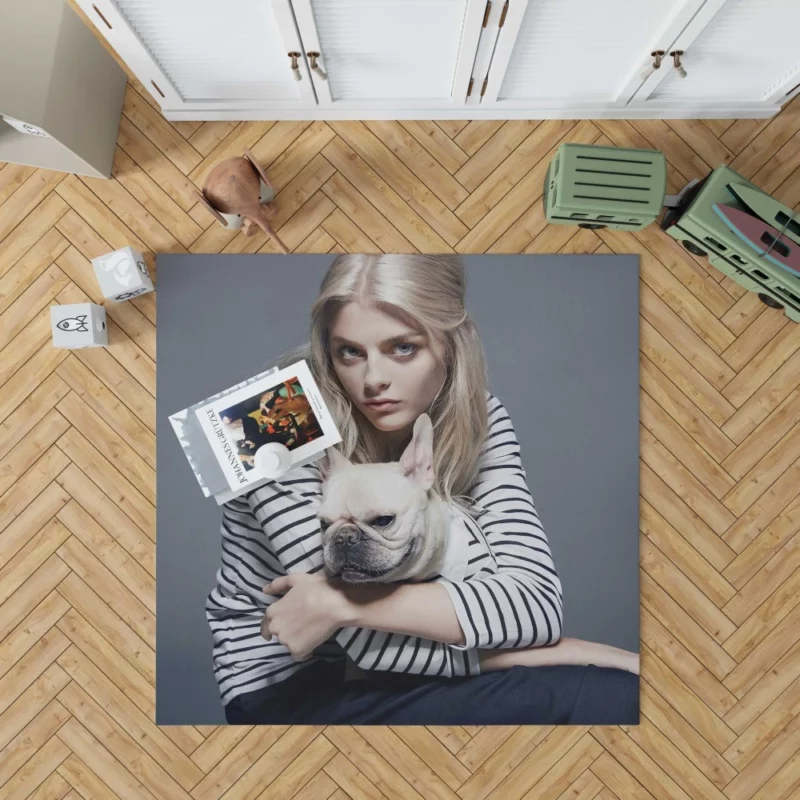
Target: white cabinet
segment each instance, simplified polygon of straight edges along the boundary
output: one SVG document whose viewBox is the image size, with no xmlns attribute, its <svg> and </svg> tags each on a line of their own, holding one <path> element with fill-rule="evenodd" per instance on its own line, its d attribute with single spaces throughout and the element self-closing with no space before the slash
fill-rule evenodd
<svg viewBox="0 0 800 800">
<path fill-rule="evenodd" d="M 287 54 L 302 47 L 295 25 L 290 0 L 189 0 L 77 0 L 79 4 L 139 79 L 167 112 L 184 112 L 218 118 L 226 113 L 233 117 L 251 112 L 315 107 L 316 103 L 305 62 L 298 59 L 299 81 L 291 68 L 291 59 Z"/>
<path fill-rule="evenodd" d="M 642 67 L 661 41 L 674 39 L 703 4 L 703 0 L 606 0 L 588 3 L 584 0 L 517 0 L 511 3 L 505 25 L 499 32 L 495 53 L 488 70 L 487 88 L 480 102 L 481 106 L 543 108 L 589 106 L 624 106 L 640 86 Z"/>
<path fill-rule="evenodd" d="M 681 51 L 680 59 L 685 72 L 684 78 L 674 69 L 659 70 L 641 87 L 633 100 L 633 106 L 654 105 L 693 108 L 700 112 L 711 104 L 763 103 L 767 104 L 782 103 L 800 87 L 800 0 L 715 0 L 706 3 L 701 12 L 670 46 L 669 51 Z"/>
<path fill-rule="evenodd" d="M 487 0 L 291 0 L 305 56 L 310 61 L 313 54 L 320 54 L 316 59 L 327 79 L 316 70 L 311 74 L 320 110 L 387 108 L 441 108 L 463 106 Z"/>
<path fill-rule="evenodd" d="M 800 0 L 225 0 L 76 0 L 161 106 L 167 119 L 463 119 L 635 117 L 769 117 L 800 90 Z"/>
</svg>

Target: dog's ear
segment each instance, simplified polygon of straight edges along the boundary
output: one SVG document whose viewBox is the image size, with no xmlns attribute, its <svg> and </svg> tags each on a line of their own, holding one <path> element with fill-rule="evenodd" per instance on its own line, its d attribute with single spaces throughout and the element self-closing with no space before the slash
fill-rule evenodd
<svg viewBox="0 0 800 800">
<path fill-rule="evenodd" d="M 324 480 L 329 478 L 332 473 L 343 467 L 352 465 L 350 461 L 334 447 L 329 447 L 317 462 Z"/>
<path fill-rule="evenodd" d="M 406 476 L 411 478 L 415 484 L 425 491 L 431 488 L 434 482 L 433 461 L 433 429 L 431 421 L 426 413 L 417 418 L 415 422 L 411 441 L 401 457 L 400 462 Z"/>
</svg>

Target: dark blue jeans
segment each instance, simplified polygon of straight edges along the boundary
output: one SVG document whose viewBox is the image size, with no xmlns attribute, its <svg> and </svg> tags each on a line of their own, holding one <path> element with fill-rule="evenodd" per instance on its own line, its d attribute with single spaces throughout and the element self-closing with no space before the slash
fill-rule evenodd
<svg viewBox="0 0 800 800">
<path fill-rule="evenodd" d="M 493 725 L 523 724 L 528 725 L 624 725 L 639 724 L 639 676 L 622 670 L 593 666 L 566 666 L 516 667 L 465 678 L 439 678 L 381 672 L 371 673 L 369 680 L 343 681 L 344 660 L 313 663 L 282 683 L 234 697 L 224 708 L 228 724 L 268 724 Z"/>
</svg>

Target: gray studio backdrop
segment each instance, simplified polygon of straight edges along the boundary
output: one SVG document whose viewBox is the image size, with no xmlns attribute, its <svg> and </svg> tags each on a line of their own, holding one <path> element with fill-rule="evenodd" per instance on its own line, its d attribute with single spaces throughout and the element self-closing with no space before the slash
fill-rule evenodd
<svg viewBox="0 0 800 800">
<path fill-rule="evenodd" d="M 518 435 L 529 482 L 564 590 L 564 635 L 639 651 L 639 389 L 638 256 L 527 256 L 476 255 L 463 257 L 468 276 L 468 305 L 485 345 L 492 389 L 507 407 Z M 157 262 L 158 360 L 157 395 L 157 724 L 225 724 L 225 720 L 212 670 L 211 641 L 203 607 L 220 563 L 220 508 L 213 499 L 204 498 L 168 420 L 169 415 L 259 372 L 273 357 L 308 338 L 308 313 L 324 274 L 335 255 L 159 255 Z"/>
</svg>

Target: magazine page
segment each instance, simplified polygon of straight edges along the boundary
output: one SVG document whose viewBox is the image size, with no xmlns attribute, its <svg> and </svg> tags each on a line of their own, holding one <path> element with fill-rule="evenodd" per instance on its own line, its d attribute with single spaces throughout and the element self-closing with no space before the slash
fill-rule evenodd
<svg viewBox="0 0 800 800">
<path fill-rule="evenodd" d="M 212 395 L 170 416 L 169 420 L 187 459 L 203 492 L 206 497 L 215 496 L 221 492 L 230 490 L 228 480 L 223 472 L 199 419 L 194 412 L 197 408 L 207 405 L 213 401 L 226 397 L 242 388 L 264 380 L 267 376 L 275 374 L 279 368 L 275 367 L 252 376 L 238 383 Z"/>
<path fill-rule="evenodd" d="M 342 440 L 304 359 L 262 379 L 195 409 L 196 414 L 231 490 L 248 489 L 263 481 L 264 476 L 256 467 L 255 452 L 265 444 L 276 442 L 285 446 L 291 454 L 291 469 Z"/>
</svg>

